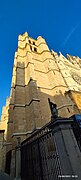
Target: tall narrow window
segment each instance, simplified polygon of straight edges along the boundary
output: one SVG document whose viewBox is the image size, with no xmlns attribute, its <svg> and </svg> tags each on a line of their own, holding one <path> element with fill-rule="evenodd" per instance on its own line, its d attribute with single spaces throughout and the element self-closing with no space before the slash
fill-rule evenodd
<svg viewBox="0 0 81 180">
<path fill-rule="evenodd" d="M 31 43 L 30 39 L 29 42 L 30 43 Z"/>
<path fill-rule="evenodd" d="M 37 52 L 37 48 L 34 47 L 34 51 Z"/>
<path fill-rule="evenodd" d="M 30 46 L 31 51 L 32 50 L 32 46 Z"/>
<path fill-rule="evenodd" d="M 35 42 L 33 40 L 33 45 L 35 45 Z"/>
<path fill-rule="evenodd" d="M 70 111 L 68 107 L 67 109 L 70 114 Z"/>
</svg>

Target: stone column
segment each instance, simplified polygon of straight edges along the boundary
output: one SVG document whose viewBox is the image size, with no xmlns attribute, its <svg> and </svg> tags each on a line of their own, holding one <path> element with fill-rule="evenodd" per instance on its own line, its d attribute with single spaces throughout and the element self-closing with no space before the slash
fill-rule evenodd
<svg viewBox="0 0 81 180">
<path fill-rule="evenodd" d="M 16 160 L 15 164 L 16 170 L 15 168 L 16 174 L 15 180 L 21 180 L 21 147 L 20 142 L 19 142 L 16 148 Z M 20 138 L 17 139 L 20 141 Z"/>
<path fill-rule="evenodd" d="M 16 180 L 19 179 L 17 180 L 21 180 L 21 151 L 19 146 L 16 150 Z"/>
</svg>

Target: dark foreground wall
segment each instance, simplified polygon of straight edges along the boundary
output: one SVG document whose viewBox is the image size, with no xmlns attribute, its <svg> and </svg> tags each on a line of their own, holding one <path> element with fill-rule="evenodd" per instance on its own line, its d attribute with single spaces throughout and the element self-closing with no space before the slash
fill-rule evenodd
<svg viewBox="0 0 81 180">
<path fill-rule="evenodd" d="M 31 137 L 24 141 L 21 145 L 21 147 L 17 147 L 16 154 L 16 176 L 18 179 L 18 175 L 23 180 L 49 180 L 47 179 L 53 180 L 64 179 L 62 180 L 71 179 L 81 180 L 81 153 L 78 146 L 71 124 L 73 123 L 73 119 L 66 119 L 58 118 L 58 119 L 52 122 L 51 122 L 38 131 L 34 131 L 31 136 Z M 21 162 L 21 167 L 20 165 Z"/>
</svg>

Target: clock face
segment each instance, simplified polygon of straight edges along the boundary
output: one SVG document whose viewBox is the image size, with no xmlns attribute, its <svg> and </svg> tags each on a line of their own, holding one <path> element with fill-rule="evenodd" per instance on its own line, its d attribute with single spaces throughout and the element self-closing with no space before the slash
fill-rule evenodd
<svg viewBox="0 0 81 180">
<path fill-rule="evenodd" d="M 71 75 L 74 80 L 80 85 L 81 85 L 81 75 L 79 75 L 79 74 L 75 72 L 71 72 Z"/>
</svg>

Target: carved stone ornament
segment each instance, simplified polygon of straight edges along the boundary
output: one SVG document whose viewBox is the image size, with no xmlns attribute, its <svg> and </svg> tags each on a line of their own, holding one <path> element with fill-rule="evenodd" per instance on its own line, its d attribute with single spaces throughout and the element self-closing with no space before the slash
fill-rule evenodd
<svg viewBox="0 0 81 180">
<path fill-rule="evenodd" d="M 79 74 L 75 72 L 71 72 L 71 75 L 74 80 L 79 84 L 81 85 L 81 75 L 79 75 Z"/>
</svg>

